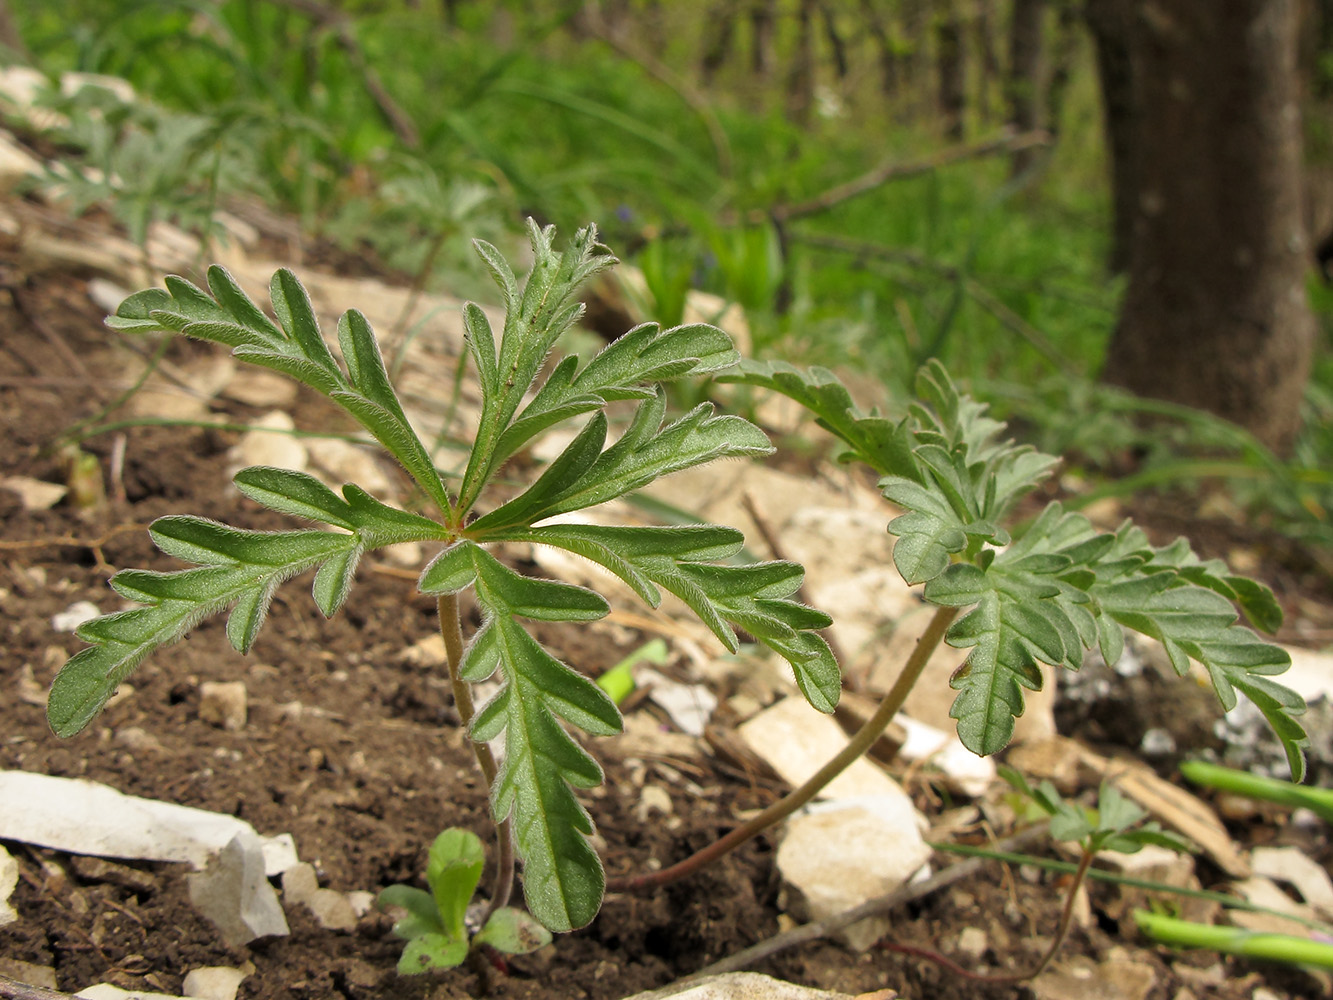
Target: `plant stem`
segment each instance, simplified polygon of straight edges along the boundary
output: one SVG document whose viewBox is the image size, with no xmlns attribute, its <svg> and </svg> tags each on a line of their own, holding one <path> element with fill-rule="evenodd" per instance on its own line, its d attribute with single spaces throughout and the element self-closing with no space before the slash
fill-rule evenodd
<svg viewBox="0 0 1333 1000">
<path fill-rule="evenodd" d="M 1206 948 L 1229 954 L 1293 964 L 1333 968 L 1333 945 L 1292 935 L 1253 932 L 1238 928 L 1200 924 L 1135 909 L 1133 916 L 1141 930 L 1157 942 L 1179 948 Z"/>
<path fill-rule="evenodd" d="M 870 900 L 842 913 L 785 931 L 708 966 L 693 974 L 690 979 L 701 978 L 751 968 L 761 961 L 781 951 L 831 935 L 862 920 L 888 913 L 900 906 L 926 897 L 943 888 L 979 874 L 987 858 L 975 857 L 944 868 L 926 880 L 906 883 L 890 893 Z M 999 842 L 996 847 L 1012 850 L 1030 844 L 1047 835 L 1049 823 L 1043 822 Z"/>
<path fill-rule="evenodd" d="M 1214 891 L 1190 889 L 1147 879 L 1137 878 L 1098 868 L 1088 868 L 1084 875 L 1088 879 L 1180 897 L 1214 902 L 1228 908 L 1277 916 L 1303 925 L 1318 933 L 1333 937 L 1333 925 L 1255 904 L 1242 897 Z M 957 843 L 927 842 L 933 849 L 972 858 L 984 858 L 1017 865 L 1031 865 L 1055 872 L 1074 874 L 1079 869 L 1075 863 L 1004 850 L 996 850 Z"/>
<path fill-rule="evenodd" d="M 458 672 L 463 656 L 463 643 L 457 594 L 445 594 L 437 598 L 437 608 L 447 659 L 447 667 L 460 723 L 466 731 L 475 713 L 471 688 Z M 511 825 L 509 818 L 496 824 L 497 861 L 492 893 L 482 923 L 497 909 L 506 905 L 511 895 L 514 875 L 514 860 Z M 498 770 L 494 756 L 488 744 L 480 741 L 470 740 L 476 760 L 485 780 L 488 792 L 493 787 Z"/>
<path fill-rule="evenodd" d="M 832 758 L 801 786 L 745 823 L 683 861 L 656 872 L 608 880 L 608 891 L 638 891 L 658 887 L 690 875 L 783 820 L 807 803 L 874 743 L 900 709 L 959 609 L 952 607 L 939 607 L 894 684 L 874 714 L 857 732 L 840 752 Z"/>
<path fill-rule="evenodd" d="M 888 950 L 928 960 L 959 976 L 973 981 L 996 984 L 1018 983 L 1034 979 L 1046 969 L 1067 937 L 1072 918 L 1076 896 L 1085 881 L 1085 876 L 1096 853 L 1085 848 L 1075 873 L 1073 882 L 1067 894 L 1056 933 L 1045 953 L 1033 968 L 1025 972 L 1008 974 L 986 974 L 967 969 L 946 956 L 929 948 L 893 942 L 881 942 L 880 946 Z"/>
<path fill-rule="evenodd" d="M 1179 768 L 1180 773 L 1193 783 L 1214 789 L 1274 803 L 1292 808 L 1309 808 L 1326 822 L 1333 823 L 1333 791 L 1295 784 L 1291 782 L 1259 776 L 1198 760 L 1182 762 Z"/>
</svg>

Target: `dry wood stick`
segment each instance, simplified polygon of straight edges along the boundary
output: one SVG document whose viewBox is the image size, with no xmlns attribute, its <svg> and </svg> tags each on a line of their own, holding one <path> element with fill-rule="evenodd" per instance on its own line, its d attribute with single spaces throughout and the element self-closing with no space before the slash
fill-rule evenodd
<svg viewBox="0 0 1333 1000">
<path fill-rule="evenodd" d="M 928 879 L 907 884 L 892 892 L 826 919 L 812 922 L 776 935 L 706 967 L 688 979 L 705 977 L 748 968 L 780 951 L 831 935 L 866 918 L 881 915 L 909 902 L 926 897 L 941 889 L 977 874 L 982 867 L 983 858 L 974 858 L 947 867 Z M 1012 850 L 1040 839 L 1047 834 L 1047 823 L 1041 823 L 996 843 L 996 849 Z"/>
<path fill-rule="evenodd" d="M 819 213 L 892 181 L 930 172 L 958 162 L 1042 146 L 1049 142 L 1049 135 L 1044 129 L 1018 133 L 1007 130 L 995 137 L 971 144 L 956 145 L 933 153 L 919 160 L 904 162 L 893 160 L 885 162 L 861 176 L 835 186 L 808 200 L 789 205 L 777 205 L 765 210 L 756 210 L 745 216 L 748 223 L 759 224 L 771 220 L 783 222 Z"/>
<path fill-rule="evenodd" d="M 72 995 L 20 982 L 0 973 L 0 1000 L 74 1000 Z"/>
</svg>

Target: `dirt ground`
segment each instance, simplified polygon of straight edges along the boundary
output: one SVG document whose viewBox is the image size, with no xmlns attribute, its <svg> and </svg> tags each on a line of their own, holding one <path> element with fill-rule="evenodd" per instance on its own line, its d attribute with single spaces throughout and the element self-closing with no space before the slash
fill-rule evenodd
<svg viewBox="0 0 1333 1000">
<path fill-rule="evenodd" d="M 282 520 L 230 494 L 224 469 L 234 433 L 195 427 L 136 427 L 125 431 L 123 472 L 112 478 L 112 434 L 85 440 L 110 485 L 106 506 L 86 514 L 65 502 L 48 511 L 27 512 L 9 490 L 0 490 L 0 628 L 0 766 L 101 781 L 131 793 L 237 815 L 265 834 L 290 832 L 327 887 L 371 890 L 419 877 L 429 841 L 445 826 L 466 826 L 486 839 L 485 797 L 440 672 L 406 661 L 402 652 L 434 630 L 434 604 L 391 567 L 365 566 L 344 612 L 326 622 L 300 579 L 281 588 L 254 651 L 242 658 L 226 643 L 222 618 L 208 620 L 185 640 L 152 656 L 103 716 L 72 741 L 56 740 L 44 722 L 44 692 L 58 667 L 81 643 L 52 629 L 52 616 L 85 599 L 107 612 L 119 604 L 105 582 L 113 567 L 174 568 L 142 530 L 154 517 L 185 511 L 259 528 L 280 527 Z M 613 998 L 666 984 L 780 930 L 771 842 L 763 838 L 695 877 L 645 896 L 612 895 L 591 927 L 558 938 L 553 948 L 510 961 L 508 970 L 469 968 L 401 980 L 393 973 L 400 945 L 382 914 L 363 920 L 354 934 L 323 930 L 302 907 L 287 910 L 292 935 L 230 949 L 188 903 L 183 865 L 96 862 L 8 842 L 19 863 L 18 922 L 0 930 L 0 958 L 54 968 L 58 989 L 72 992 L 103 980 L 131 989 L 178 992 L 185 972 L 198 966 L 253 966 L 239 996 L 256 1000 L 381 1000 L 418 997 Z M 72 421 L 95 412 L 116 393 L 89 380 L 100 370 L 121 370 L 125 348 L 108 339 L 80 274 L 23 275 L 12 258 L 0 261 L 0 473 L 64 482 L 63 459 L 45 450 Z M 677 861 L 783 793 L 781 783 L 708 756 L 627 760 L 611 739 L 592 748 L 607 770 L 605 789 L 585 798 L 605 845 L 605 865 L 613 877 Z M 1027 968 L 1054 931 L 1063 895 L 1059 879 L 993 864 L 984 876 L 897 913 L 893 940 L 950 951 L 964 927 L 985 929 L 992 948 L 982 959 L 991 970 Z M 1312 995 L 1316 982 L 1299 973 L 1197 956 L 1182 958 L 1142 945 L 1127 917 L 1118 920 L 1118 889 L 1093 886 L 1091 920 L 1075 929 L 1062 955 L 1102 960 L 1119 948 L 1152 970 L 1151 1000 L 1208 996 L 1239 1000 L 1264 983 L 1279 999 Z M 1028 987 L 969 982 L 924 960 L 875 948 L 860 956 L 821 942 L 782 953 L 756 970 L 850 994 L 889 989 L 919 1000 L 1030 997 Z M 623 631 L 568 628 L 542 633 L 561 658 L 596 675 L 643 641 Z M 232 733 L 199 719 L 199 683 L 240 679 L 249 691 L 249 723 Z M 635 816 L 645 775 L 671 793 L 672 815 L 643 821 Z M 344 426 L 334 408 L 302 395 L 295 411 L 298 427 Z M 241 424 L 260 415 L 244 404 L 222 402 L 222 413 Z M 182 342 L 167 357 L 179 360 L 213 348 Z M 939 798 L 918 779 L 921 803 L 938 814 Z"/>
</svg>

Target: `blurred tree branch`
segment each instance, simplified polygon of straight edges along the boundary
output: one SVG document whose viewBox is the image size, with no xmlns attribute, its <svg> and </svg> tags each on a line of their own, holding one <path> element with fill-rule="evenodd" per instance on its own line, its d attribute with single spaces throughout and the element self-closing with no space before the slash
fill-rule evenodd
<svg viewBox="0 0 1333 1000">
<path fill-rule="evenodd" d="M 733 158 L 728 137 L 706 96 L 655 56 L 628 38 L 624 32 L 607 23 L 596 0 L 591 0 L 584 6 L 583 19 L 586 30 L 626 58 L 637 63 L 647 72 L 676 93 L 699 117 L 707 129 L 716 154 L 719 173 L 728 180 L 733 172 Z"/>
<path fill-rule="evenodd" d="M 365 87 L 377 107 L 397 136 L 409 148 L 415 149 L 420 147 L 420 136 L 416 124 L 408 113 L 394 100 L 376 71 L 369 63 L 352 27 L 352 18 L 345 12 L 316 0 L 275 0 L 280 4 L 311 17 L 320 27 L 330 31 L 356 70 L 362 75 Z"/>
<path fill-rule="evenodd" d="M 845 201 L 855 198 L 889 182 L 930 172 L 958 162 L 1043 146 L 1050 142 L 1049 134 L 1044 129 L 1018 133 L 1007 130 L 996 137 L 974 143 L 951 146 L 915 161 L 887 161 L 858 177 L 830 188 L 810 199 L 792 204 L 751 211 L 744 221 L 755 225 L 770 221 L 781 223 L 823 212 Z"/>
</svg>

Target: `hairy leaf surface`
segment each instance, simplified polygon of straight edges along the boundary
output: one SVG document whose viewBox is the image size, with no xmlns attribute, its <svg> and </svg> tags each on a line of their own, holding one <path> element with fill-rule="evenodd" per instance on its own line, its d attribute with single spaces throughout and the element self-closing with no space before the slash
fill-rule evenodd
<svg viewBox="0 0 1333 1000">
<path fill-rule="evenodd" d="M 168 276 L 165 290 L 151 289 L 130 296 L 106 322 L 111 328 L 134 332 L 171 331 L 228 345 L 238 359 L 277 370 L 330 397 L 348 410 L 391 452 L 442 511 L 450 509 L 449 497 L 424 445 L 410 426 L 388 378 L 375 336 L 364 316 L 353 309 L 339 320 L 339 338 L 347 373 L 340 368 L 326 344 L 305 288 L 291 271 L 281 268 L 270 281 L 270 299 L 279 322 L 274 323 L 244 292 L 225 268 L 215 265 L 207 270 L 210 294 L 181 277 Z"/>
<path fill-rule="evenodd" d="M 586 838 L 593 832 L 590 818 L 571 790 L 601 783 L 601 767 L 561 728 L 560 719 L 595 735 L 609 735 L 622 730 L 620 714 L 608 696 L 591 680 L 550 656 L 516 619 L 523 617 L 547 621 L 590 620 L 604 616 L 610 608 L 598 594 L 572 585 L 525 577 L 511 570 L 473 542 L 461 542 L 438 560 L 438 577 L 452 585 L 460 578 L 459 563 L 468 558 L 485 621 L 471 642 L 460 669 L 467 681 L 484 680 L 499 668 L 504 686 L 474 717 L 471 737 L 485 742 L 505 734 L 505 753 L 492 790 L 493 811 L 498 821 L 513 815 L 515 843 L 525 869 L 524 886 L 529 909 L 544 925 L 554 930 L 567 930 L 587 924 L 599 910 L 605 882 L 600 861 Z M 432 575 L 429 568 L 421 588 L 431 593 Z"/>
<path fill-rule="evenodd" d="M 51 688 L 47 718 L 56 734 L 67 737 L 81 731 L 98 713 L 114 691 L 155 648 L 176 641 L 203 618 L 232 606 L 227 629 L 228 638 L 240 652 L 248 651 L 262 625 L 272 593 L 281 582 L 309 568 L 346 555 L 359 544 L 356 535 L 313 530 L 278 532 L 243 531 L 200 518 L 173 515 L 154 522 L 150 533 L 161 550 L 203 565 L 170 573 L 125 569 L 112 578 L 111 585 L 123 596 L 147 606 L 95 618 L 77 629 L 78 637 L 91 644 L 64 663 Z"/>
<path fill-rule="evenodd" d="M 807 700 L 821 712 L 832 712 L 840 694 L 840 670 L 825 641 L 813 631 L 831 625 L 830 617 L 789 598 L 799 589 L 805 571 L 793 562 L 774 562 L 737 566 L 716 564 L 740 551 L 744 536 L 737 530 L 711 525 L 652 527 L 557 524 L 504 531 L 502 538 L 552 545 L 591 559 L 621 578 L 647 603 L 655 608 L 660 601 L 659 587 L 681 599 L 732 652 L 738 649 L 736 636 L 729 624 L 740 627 L 787 659 Z"/>
</svg>

